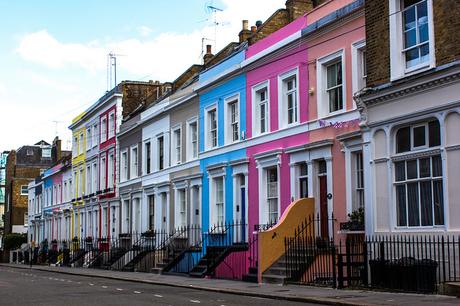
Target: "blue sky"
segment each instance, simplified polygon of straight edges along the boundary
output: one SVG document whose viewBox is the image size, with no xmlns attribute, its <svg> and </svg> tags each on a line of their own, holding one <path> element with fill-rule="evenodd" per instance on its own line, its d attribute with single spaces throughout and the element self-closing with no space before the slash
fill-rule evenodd
<svg viewBox="0 0 460 306">
<path fill-rule="evenodd" d="M 251 25 L 258 20 L 265 20 L 278 8 L 284 7 L 284 0 L 170 0 L 166 1 L 140 0 L 132 1 L 110 0 L 72 0 L 24 0 L 20 1 L 0 0 L 0 150 L 16 149 L 21 145 L 32 144 L 41 139 L 50 142 L 56 134 L 63 140 L 64 148 L 70 146 L 70 133 L 67 128 L 71 120 L 100 97 L 107 90 L 107 54 L 112 51 L 123 56 L 118 57 L 117 80 L 153 80 L 168 81 L 173 80 L 191 65 L 201 61 L 202 37 L 215 46 L 214 37 L 219 49 L 231 41 L 235 41 L 241 28 L 241 20 L 248 19 Z M 212 5 L 224 9 L 215 16 L 220 24 L 217 28 L 217 38 L 214 33 L 213 16 L 207 6 Z"/>
</svg>

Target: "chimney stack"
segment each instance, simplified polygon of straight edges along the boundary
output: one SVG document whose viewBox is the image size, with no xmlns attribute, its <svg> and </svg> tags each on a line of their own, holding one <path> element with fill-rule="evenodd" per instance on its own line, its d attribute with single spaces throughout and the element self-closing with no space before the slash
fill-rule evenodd
<svg viewBox="0 0 460 306">
<path fill-rule="evenodd" d="M 206 45 L 206 53 L 203 58 L 203 60 L 205 65 L 212 59 L 214 55 L 212 53 L 212 46 L 210 45 Z"/>
<path fill-rule="evenodd" d="M 242 29 L 239 34 L 239 42 L 241 43 L 247 40 L 252 34 L 252 33 L 249 29 L 249 24 L 248 20 L 243 20 L 242 23 Z"/>
</svg>

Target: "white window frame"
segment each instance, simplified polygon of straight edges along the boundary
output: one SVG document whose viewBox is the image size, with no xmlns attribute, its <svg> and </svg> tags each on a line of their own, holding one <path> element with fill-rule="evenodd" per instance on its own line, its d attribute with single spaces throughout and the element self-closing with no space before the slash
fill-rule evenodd
<svg viewBox="0 0 460 306">
<path fill-rule="evenodd" d="M 129 169 L 130 174 L 130 178 L 136 178 L 139 176 L 138 169 L 139 155 L 138 146 L 137 144 L 133 146 L 131 146 L 130 151 L 130 161 L 129 165 L 130 171 Z M 134 154 L 133 152 L 135 151 L 136 153 Z M 135 155 L 135 159 L 133 158 Z"/>
<path fill-rule="evenodd" d="M 410 128 L 411 151 L 412 151 L 430 148 L 429 147 L 429 129 L 428 122 L 423 122 L 425 123 L 411 125 Z M 414 134 L 414 128 L 424 127 L 425 133 L 425 145 L 416 147 L 414 144 L 415 139 Z"/>
<path fill-rule="evenodd" d="M 85 152 L 84 141 L 84 133 L 82 132 L 80 132 L 79 137 L 79 155 L 84 153 Z"/>
<path fill-rule="evenodd" d="M 225 130 L 224 128 L 225 134 L 224 136 L 225 140 L 225 144 L 229 144 L 234 143 L 240 141 L 241 135 L 241 131 L 240 133 L 241 128 L 240 124 L 241 122 L 240 118 L 241 114 L 240 109 L 240 95 L 239 93 L 228 97 L 224 99 L 224 120 Z M 236 110 L 237 112 L 236 121 L 232 122 L 231 105 L 236 103 Z M 238 136 L 236 140 L 233 139 L 233 125 L 236 124 L 238 128 Z"/>
<path fill-rule="evenodd" d="M 252 87 L 252 137 L 268 133 L 270 130 L 270 83 L 268 79 Z M 260 114 L 260 105 L 266 103 L 266 117 L 265 121 L 266 127 L 265 132 L 261 133 Z M 264 103 L 260 103 L 257 98 L 257 93 L 265 88 L 268 94 Z"/>
<path fill-rule="evenodd" d="M 23 195 L 28 195 L 28 185 L 21 185 L 21 187 L 20 194 Z"/>
<path fill-rule="evenodd" d="M 93 192 L 92 189 L 92 165 L 88 164 L 86 167 L 86 188 L 87 194 L 91 194 Z"/>
<path fill-rule="evenodd" d="M 351 48 L 352 56 L 352 83 L 353 95 L 359 91 L 366 87 L 366 83 L 367 75 L 364 75 L 364 62 L 363 53 L 366 52 L 366 40 L 362 40 L 352 44 Z M 354 108 L 356 108 L 356 105 L 354 101 Z"/>
<path fill-rule="evenodd" d="M 267 175 L 268 169 L 276 167 L 278 176 L 278 201 L 277 205 L 278 213 L 278 220 L 281 216 L 280 195 L 281 195 L 280 191 L 280 161 L 281 159 L 280 154 L 272 154 L 274 155 L 265 156 L 255 160 L 258 168 L 259 186 L 259 203 L 263 203 L 263 205 L 259 205 L 259 221 L 261 224 L 265 224 L 269 222 L 269 209 L 267 199 Z"/>
<path fill-rule="evenodd" d="M 183 227 L 181 226 L 185 226 L 188 224 L 187 205 L 187 189 L 183 188 L 179 188 L 181 189 L 177 189 L 176 196 L 177 194 L 178 204 L 177 202 L 178 216 L 177 225 Z"/>
<path fill-rule="evenodd" d="M 317 60 L 317 102 L 318 118 L 330 116 L 342 113 L 347 110 L 347 101 L 346 90 L 347 86 L 346 77 L 346 71 L 345 52 L 343 48 Z M 332 112 L 329 111 L 329 99 L 328 95 L 326 91 L 327 87 L 327 67 L 335 62 L 340 60 L 342 64 L 342 88 L 343 108 L 340 110 Z"/>
<path fill-rule="evenodd" d="M 173 127 L 172 126 L 171 132 L 172 136 L 171 151 L 171 159 L 172 165 L 179 164 L 182 162 L 182 127 L 181 125 L 177 125 Z"/>
<path fill-rule="evenodd" d="M 143 155 L 142 153 L 143 159 L 142 166 L 143 170 L 143 174 L 146 175 L 152 173 L 152 148 L 153 148 L 151 139 L 145 139 L 143 143 Z M 149 144 L 150 148 L 150 154 L 147 154 L 147 144 Z M 149 165 L 150 169 L 146 169 Z"/>
<path fill-rule="evenodd" d="M 298 67 L 295 68 L 282 74 L 278 75 L 278 111 L 279 129 L 287 128 L 295 125 L 299 124 L 300 120 L 300 105 L 299 84 L 300 86 L 299 79 L 299 71 Z M 296 99 L 296 120 L 291 123 L 288 123 L 288 108 L 287 101 L 286 97 L 288 93 L 285 90 L 284 85 L 288 79 L 293 78 L 291 77 L 295 77 L 296 83 L 295 95 Z"/>
<path fill-rule="evenodd" d="M 121 177 L 121 181 L 123 182 L 128 180 L 129 178 L 129 174 L 128 176 L 129 170 L 129 165 L 128 161 L 129 161 L 128 153 L 128 149 L 126 148 L 122 150 L 120 154 L 120 160 L 121 168 L 120 166 Z"/>
<path fill-rule="evenodd" d="M 199 144 L 199 136 L 198 121 L 195 117 L 191 119 L 187 120 L 186 131 L 186 141 L 187 145 L 186 150 L 187 160 L 193 160 L 198 158 Z M 194 144 L 193 140 L 192 131 L 191 125 L 195 125 L 196 130 L 195 135 L 196 133 L 196 140 Z"/>
<path fill-rule="evenodd" d="M 212 178 L 212 183 L 214 192 L 212 197 L 213 201 L 213 205 L 214 211 L 212 214 L 212 220 L 215 221 L 210 224 L 212 225 L 216 225 L 221 224 L 225 222 L 225 176 L 218 176 Z M 222 202 L 217 202 L 218 193 L 217 186 L 217 180 L 222 180 Z M 219 205 L 221 205 L 222 215 L 223 216 L 219 216 Z"/>
<path fill-rule="evenodd" d="M 100 122 L 100 143 L 105 143 L 103 142 L 107 141 L 107 115 L 105 115 L 101 117 Z"/>
<path fill-rule="evenodd" d="M 100 165 L 99 169 L 100 175 L 100 190 L 104 190 L 107 188 L 106 169 L 107 164 L 106 161 L 107 161 L 106 156 L 102 156 L 100 160 Z"/>
<path fill-rule="evenodd" d="M 96 122 L 94 125 L 93 123 L 92 132 L 92 142 L 93 148 L 96 147 L 97 147 L 99 141 L 98 136 L 98 125 Z"/>
<path fill-rule="evenodd" d="M 267 206 L 267 220 L 271 223 L 275 221 L 275 220 L 271 218 L 271 213 L 269 201 L 273 199 L 276 199 L 276 208 L 277 208 L 276 212 L 277 218 L 276 216 L 276 221 L 278 221 L 280 217 L 280 204 L 279 206 L 280 200 L 280 177 L 279 168 L 276 166 L 271 166 L 273 167 L 268 167 L 264 169 L 265 175 L 265 181 L 263 182 L 266 186 L 265 187 L 265 194 Z M 276 193 L 277 191 L 276 197 L 271 197 L 269 193 L 269 176 L 268 174 L 270 170 L 275 170 L 277 175 L 276 186 Z"/>
<path fill-rule="evenodd" d="M 156 136 L 156 150 L 157 154 L 156 167 L 157 171 L 160 171 L 165 169 L 166 167 L 166 135 L 163 133 Z M 160 138 L 164 139 L 163 140 L 163 146 L 162 151 L 163 159 L 162 163 L 163 163 L 162 167 L 160 169 Z"/>
<path fill-rule="evenodd" d="M 83 174 L 85 170 L 81 167 L 80 166 L 79 173 L 79 197 L 82 197 L 84 194 L 83 177 Z"/>
<path fill-rule="evenodd" d="M 404 43 L 403 42 L 403 19 L 401 7 L 402 0 L 389 0 L 389 27 L 390 31 L 389 35 L 390 43 L 390 79 L 392 81 L 417 73 L 433 68 L 436 64 L 435 53 L 435 42 L 433 16 L 433 0 L 427 0 L 428 27 L 430 60 L 425 63 L 409 68 L 406 68 L 405 57 L 403 50 Z"/>
<path fill-rule="evenodd" d="M 107 177 L 108 175 L 107 182 L 107 188 L 110 189 L 114 187 L 115 181 L 114 183 L 115 173 L 115 154 L 113 150 L 108 153 L 107 166 Z"/>
<path fill-rule="evenodd" d="M 92 183 L 92 193 L 96 193 L 96 192 L 98 189 L 98 165 L 97 161 L 92 163 L 92 175 L 91 179 Z"/>
<path fill-rule="evenodd" d="M 219 129 L 218 110 L 217 103 L 214 104 L 210 106 L 208 106 L 205 110 L 205 148 L 208 150 L 219 147 Z M 211 130 L 210 123 L 210 113 L 215 110 L 216 126 L 216 144 L 214 147 L 212 144 Z"/>
<path fill-rule="evenodd" d="M 86 128 L 86 151 L 89 151 L 92 147 L 92 133 L 91 135 L 92 130 L 91 126 L 90 126 Z"/>
<path fill-rule="evenodd" d="M 78 154 L 79 149 L 78 148 L 79 144 L 78 146 L 78 135 L 74 135 L 73 138 L 73 157 L 76 157 Z"/>
<path fill-rule="evenodd" d="M 110 139 L 114 137 L 115 135 L 115 120 L 116 122 L 115 114 L 115 110 L 113 110 L 109 112 L 108 119 L 108 139 Z"/>
</svg>

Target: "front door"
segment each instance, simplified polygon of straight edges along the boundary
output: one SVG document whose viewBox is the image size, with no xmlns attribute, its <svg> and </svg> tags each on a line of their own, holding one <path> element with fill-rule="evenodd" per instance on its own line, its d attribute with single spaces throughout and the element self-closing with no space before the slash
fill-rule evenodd
<svg viewBox="0 0 460 306">
<path fill-rule="evenodd" d="M 328 221 L 328 209 L 327 188 L 327 175 L 323 175 L 319 177 L 319 181 L 320 203 L 320 221 L 321 233 L 321 237 L 326 238 L 330 237 L 329 236 Z"/>
<path fill-rule="evenodd" d="M 247 224 L 246 215 L 246 190 L 245 186 L 242 186 L 241 189 L 241 195 L 240 193 L 241 202 L 240 200 L 241 205 L 240 209 L 241 211 L 241 218 L 242 222 L 241 231 L 241 235 L 244 242 L 246 239 L 246 228 Z"/>
</svg>

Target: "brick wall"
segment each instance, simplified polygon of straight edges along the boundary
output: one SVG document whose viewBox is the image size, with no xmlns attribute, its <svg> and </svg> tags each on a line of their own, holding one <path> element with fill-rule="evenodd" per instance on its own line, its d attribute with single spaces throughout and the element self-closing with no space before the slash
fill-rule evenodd
<svg viewBox="0 0 460 306">
<path fill-rule="evenodd" d="M 390 56 L 389 33 L 389 0 L 376 1 L 372 0 L 366 0 L 365 6 L 366 26 L 366 39 L 367 61 L 368 74 L 367 75 L 367 86 L 370 87 L 389 82 L 390 80 Z M 433 0 L 433 16 L 435 43 L 436 65 L 439 66 L 453 61 L 460 60 L 460 17 L 460 5 L 458 1 L 448 0 Z"/>
<path fill-rule="evenodd" d="M 390 57 L 389 34 L 389 5 L 388 0 L 377 1 L 371 0 L 365 0 L 366 31 L 367 73 L 367 86 L 370 87 L 390 81 Z"/>
<path fill-rule="evenodd" d="M 146 103 L 149 101 L 154 101 L 161 96 L 161 88 L 162 84 L 158 82 L 144 82 L 124 81 L 122 83 L 123 101 L 122 99 L 123 111 L 122 115 L 124 119 L 135 110 L 136 110 L 141 103 Z M 146 99 L 152 97 L 154 99 Z"/>
<path fill-rule="evenodd" d="M 460 2 L 453 0 L 433 0 L 434 26 L 436 57 L 436 64 L 437 66 L 449 63 L 460 59 Z"/>
</svg>

